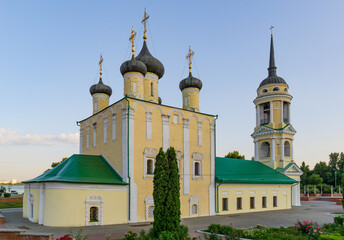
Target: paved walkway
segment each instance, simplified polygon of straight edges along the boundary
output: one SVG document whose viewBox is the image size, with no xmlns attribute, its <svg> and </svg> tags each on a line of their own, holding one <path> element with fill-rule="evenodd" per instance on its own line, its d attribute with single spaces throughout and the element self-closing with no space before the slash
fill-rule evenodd
<svg viewBox="0 0 344 240">
<path fill-rule="evenodd" d="M 228 215 L 205 217 L 182 219 L 182 224 L 187 225 L 191 236 L 198 235 L 195 231 L 199 229 L 205 229 L 212 223 L 227 225 L 232 225 L 233 227 L 240 228 L 254 227 L 258 224 L 266 226 L 276 227 L 283 226 L 294 226 L 297 220 L 309 220 L 316 221 L 321 224 L 333 222 L 333 216 L 330 212 L 344 212 L 341 206 L 329 201 L 313 201 L 311 202 L 302 202 L 302 206 L 293 208 L 289 210 L 282 210 L 262 212 L 241 214 Z M 138 224 L 134 225 L 128 224 L 119 225 L 97 226 L 70 228 L 60 227 L 61 228 L 43 226 L 38 224 L 29 222 L 28 220 L 22 218 L 22 209 L 0 209 L 1 214 L 5 216 L 5 225 L 0 224 L 0 228 L 17 229 L 24 229 L 28 232 L 37 233 L 53 233 L 55 237 L 63 236 L 71 230 L 75 233 L 80 229 L 82 229 L 84 234 L 90 234 L 89 240 L 104 240 L 107 235 L 111 236 L 113 238 L 119 238 L 124 237 L 124 233 L 130 230 L 134 231 L 138 233 L 143 229 L 147 231 L 151 228 L 151 224 Z"/>
</svg>

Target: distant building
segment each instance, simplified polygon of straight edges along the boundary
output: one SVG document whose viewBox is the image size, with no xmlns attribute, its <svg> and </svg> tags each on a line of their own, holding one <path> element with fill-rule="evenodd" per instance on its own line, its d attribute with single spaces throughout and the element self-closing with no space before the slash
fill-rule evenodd
<svg viewBox="0 0 344 240">
<path fill-rule="evenodd" d="M 18 183 L 17 179 L 13 179 L 9 180 L 0 180 L 0 184 L 17 184 Z"/>
<path fill-rule="evenodd" d="M 135 34 L 132 29 L 132 58 L 121 65 L 120 70 L 123 76 L 124 86 L 124 97 L 109 106 L 109 100 L 113 90 L 102 82 L 102 57 L 100 61 L 100 81 L 89 89 L 93 99 L 93 114 L 80 122 L 80 154 L 75 154 L 53 169 L 34 179 L 25 182 L 23 216 L 31 221 L 48 226 L 81 226 L 144 222 L 152 221 L 154 217 L 153 183 L 155 158 L 161 146 L 165 151 L 170 146 L 175 147 L 179 169 L 181 190 L 180 194 L 182 218 L 260 211 L 287 209 L 299 204 L 298 182 L 301 172 L 293 161 L 292 154 L 292 139 L 295 132 L 290 123 L 289 105 L 291 100 L 287 84 L 274 74 L 276 67 L 271 62 L 274 58 L 272 37 L 269 73 L 269 77 L 261 83 L 255 103 L 257 107 L 257 125 L 252 136 L 255 141 L 255 161 L 220 158 L 215 157 L 215 130 L 216 116 L 200 112 L 199 96 L 203 81 L 192 76 L 191 65 L 191 57 L 193 53 L 190 48 L 187 56 L 189 60 L 189 76 L 179 83 L 183 101 L 182 108 L 163 105 L 158 90 L 159 83 L 164 74 L 164 65 L 150 54 L 146 41 L 146 28 L 145 26 L 143 46 L 140 53 L 135 58 L 134 39 Z M 145 14 L 144 23 L 149 17 Z"/>
</svg>

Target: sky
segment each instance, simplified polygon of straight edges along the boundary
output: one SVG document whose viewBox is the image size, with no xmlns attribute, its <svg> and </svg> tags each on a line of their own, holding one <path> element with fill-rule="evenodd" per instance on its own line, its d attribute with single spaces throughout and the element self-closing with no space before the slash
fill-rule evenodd
<svg viewBox="0 0 344 240">
<path fill-rule="evenodd" d="M 200 95 L 200 112 L 218 115 L 216 136 L 217 156 L 221 157 L 230 151 L 237 150 L 249 160 L 253 156 L 254 147 L 251 135 L 255 126 L 255 107 L 253 103 L 259 83 L 267 77 L 270 37 L 270 25 L 274 26 L 274 40 L 277 74 L 289 84 L 289 91 L 293 98 L 291 106 L 291 122 L 297 132 L 294 138 L 294 158 L 297 165 L 304 161 L 312 167 L 319 161 L 328 161 L 329 153 L 344 151 L 343 102 L 344 76 L 344 1 L 321 0 L 259 1 L 201 1 L 197 0 L 181 1 L 80 1 L 23 1 L 2 0 L 0 4 L 0 108 L 0 179 L 10 179 L 27 180 L 37 176 L 50 167 L 51 163 L 79 152 L 79 129 L 76 123 L 92 114 L 92 99 L 88 88 L 99 80 L 99 54 L 103 55 L 103 81 L 112 88 L 111 104 L 123 97 L 123 79 L 119 70 L 121 64 L 130 58 L 130 31 L 133 26 L 137 33 L 136 52 L 141 51 L 143 28 L 141 21 L 145 7 L 150 17 L 148 23 L 148 46 L 152 54 L 164 64 L 166 74 L 159 81 L 159 95 L 166 105 L 182 107 L 182 99 L 178 83 L 187 76 L 187 61 L 185 57 L 190 45 L 195 54 L 193 60 L 193 75 L 204 82 Z"/>
</svg>

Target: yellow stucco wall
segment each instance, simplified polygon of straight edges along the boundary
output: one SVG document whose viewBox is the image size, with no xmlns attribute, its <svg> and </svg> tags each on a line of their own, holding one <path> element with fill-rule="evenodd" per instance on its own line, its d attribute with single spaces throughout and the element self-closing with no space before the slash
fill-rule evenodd
<svg viewBox="0 0 344 240">
<path fill-rule="evenodd" d="M 153 102 L 158 103 L 158 99 L 159 95 L 158 90 L 158 77 L 156 74 L 149 72 L 148 72 L 145 77 L 143 82 L 144 86 L 144 98 L 142 98 L 146 101 L 150 101 Z M 152 94 L 152 85 L 153 87 L 153 97 Z"/>
<path fill-rule="evenodd" d="M 199 89 L 195 88 L 186 88 L 182 90 L 183 105 L 183 109 L 192 110 L 199 112 Z"/>
<path fill-rule="evenodd" d="M 107 94 L 101 93 L 97 93 L 92 95 L 93 97 L 93 114 L 94 114 L 102 110 L 108 106 L 109 104 L 109 96 Z"/>
<path fill-rule="evenodd" d="M 86 215 L 90 207 L 94 206 L 99 207 L 100 212 L 100 204 L 89 204 L 86 210 L 86 200 L 88 196 L 101 196 L 103 201 L 103 225 L 127 223 L 128 221 L 128 193 L 127 189 L 111 191 L 113 190 L 84 190 L 62 189 L 46 189 L 45 196 L 44 224 L 42 225 L 60 227 L 86 226 Z"/>
<path fill-rule="evenodd" d="M 291 185 L 267 184 L 223 184 L 218 187 L 218 204 L 219 202 L 218 210 L 220 215 L 227 214 L 231 214 L 249 212 L 254 212 L 272 210 L 278 210 L 291 208 Z M 228 198 L 228 210 L 223 210 L 222 199 L 224 198 Z M 255 197 L 255 205 L 254 209 L 250 208 L 250 197 Z M 242 209 L 237 209 L 237 198 L 242 198 Z M 267 200 L 267 204 L 266 208 L 262 208 L 262 197 L 265 196 Z M 277 196 L 277 207 L 273 207 L 273 196 Z"/>
<path fill-rule="evenodd" d="M 144 95 L 144 86 L 143 81 L 144 77 L 141 73 L 137 72 L 129 72 L 125 74 L 124 75 L 124 95 L 126 95 L 137 98 L 142 99 L 143 99 Z"/>
<path fill-rule="evenodd" d="M 102 154 L 109 163 L 115 168 L 118 173 L 122 176 L 122 108 L 127 105 L 124 99 L 122 101 L 112 105 L 93 116 L 85 120 L 80 122 L 80 127 L 83 135 L 82 142 L 82 154 L 98 155 Z M 104 143 L 104 120 L 105 116 L 107 119 L 107 134 L 106 143 Z M 93 146 L 93 135 L 94 123 L 96 123 L 96 147 Z M 115 140 L 113 140 L 113 114 L 115 114 Z M 89 127 L 89 145 L 87 149 L 87 127 Z"/>
</svg>

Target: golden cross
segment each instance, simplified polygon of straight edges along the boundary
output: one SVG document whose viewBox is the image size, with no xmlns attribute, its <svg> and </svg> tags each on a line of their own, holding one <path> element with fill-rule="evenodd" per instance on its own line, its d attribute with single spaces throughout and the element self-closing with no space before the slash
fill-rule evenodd
<svg viewBox="0 0 344 240">
<path fill-rule="evenodd" d="M 271 25 L 270 28 L 271 32 L 271 36 L 273 36 L 273 30 L 274 26 Z"/>
<path fill-rule="evenodd" d="M 144 17 L 141 22 L 142 23 L 144 24 L 144 33 L 143 38 L 145 42 L 147 38 L 146 34 L 147 30 L 146 25 L 148 18 L 149 20 L 149 15 L 147 15 L 146 10 L 146 8 L 144 12 Z"/>
<path fill-rule="evenodd" d="M 191 57 L 195 54 L 193 53 L 195 52 L 191 51 L 191 47 L 189 45 L 189 50 L 187 56 L 186 54 L 186 59 L 190 60 L 189 61 L 189 71 L 191 74 L 192 65 L 191 67 L 192 62 Z"/>
<path fill-rule="evenodd" d="M 135 56 L 135 50 L 134 45 L 135 47 L 134 39 L 136 35 L 136 33 L 132 27 L 131 31 L 131 35 L 129 39 L 130 42 L 131 40 L 132 44 L 132 54 L 134 58 Z"/>
<path fill-rule="evenodd" d="M 102 78 L 102 68 L 103 58 L 101 53 L 100 58 L 99 64 L 100 68 L 100 78 Z"/>
</svg>

